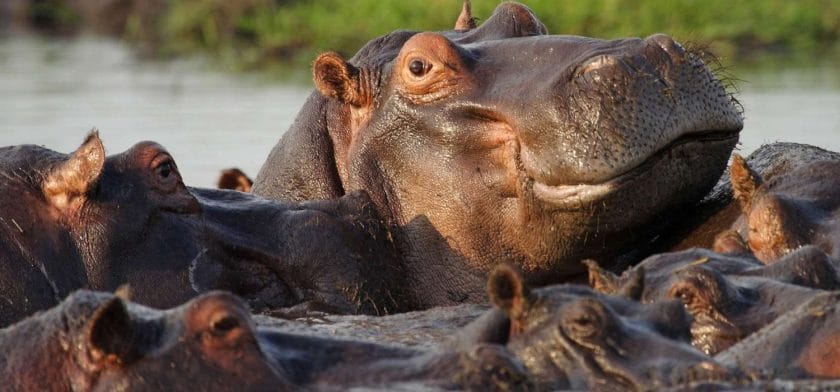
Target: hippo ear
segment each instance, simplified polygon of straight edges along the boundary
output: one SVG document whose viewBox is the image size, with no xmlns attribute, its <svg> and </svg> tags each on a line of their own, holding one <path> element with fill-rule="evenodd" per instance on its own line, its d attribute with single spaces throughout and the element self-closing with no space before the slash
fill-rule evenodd
<svg viewBox="0 0 840 392">
<path fill-rule="evenodd" d="M 752 206 L 752 202 L 756 195 L 757 188 L 761 185 L 762 181 L 761 177 L 748 166 L 743 158 L 738 154 L 733 154 L 730 170 L 730 175 L 734 196 L 741 206 L 742 210 L 745 214 L 749 214 Z"/>
<path fill-rule="evenodd" d="M 587 267 L 589 284 L 595 291 L 608 294 L 616 293 L 620 285 L 619 277 L 611 272 L 601 268 L 595 260 L 588 259 L 581 262 Z"/>
<path fill-rule="evenodd" d="M 102 171 L 105 159 L 105 152 L 98 131 L 94 129 L 87 137 L 80 147 L 65 161 L 52 169 L 47 175 L 42 184 L 42 191 L 47 201 L 60 210 L 64 210 L 76 200 L 86 195 L 96 182 Z"/>
<path fill-rule="evenodd" d="M 127 364 L 141 356 L 141 339 L 137 339 L 140 334 L 133 330 L 134 325 L 122 299 L 118 296 L 114 296 L 96 310 L 88 324 L 86 340 L 91 357 L 98 363 Z"/>
<path fill-rule="evenodd" d="M 531 294 L 518 270 L 511 266 L 506 264 L 501 264 L 492 271 L 488 279 L 487 290 L 488 295 L 491 302 L 507 314 L 510 318 L 515 319 L 522 315 L 527 309 L 530 304 L 531 298 Z"/>
<path fill-rule="evenodd" d="M 457 20 L 455 25 L 454 30 L 462 31 L 474 29 L 476 26 L 476 19 L 472 16 L 470 0 L 464 0 L 461 12 Z"/>
<path fill-rule="evenodd" d="M 620 288 L 615 293 L 616 295 L 625 297 L 633 300 L 640 301 L 644 292 L 645 284 L 645 269 L 641 266 L 637 266 L 627 272 L 627 278 Z"/>
<path fill-rule="evenodd" d="M 364 74 L 362 70 L 345 61 L 340 55 L 334 52 L 327 52 L 318 56 L 313 65 L 313 75 L 315 86 L 322 95 L 335 99 L 343 103 L 358 107 L 366 106 L 369 102 L 369 89 L 364 88 L 363 78 Z"/>
</svg>

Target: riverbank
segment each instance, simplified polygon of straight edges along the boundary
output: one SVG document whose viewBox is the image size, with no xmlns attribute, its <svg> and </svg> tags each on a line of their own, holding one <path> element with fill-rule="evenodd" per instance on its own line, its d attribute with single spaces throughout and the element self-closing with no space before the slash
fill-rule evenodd
<svg viewBox="0 0 840 392">
<path fill-rule="evenodd" d="M 398 0 L 321 0 L 317 1 L 227 0 L 11 0 L 0 8 L 0 23 L 18 27 L 26 25 L 55 34 L 71 34 L 78 31 L 91 30 L 121 38 L 151 57 L 170 57 L 191 54 L 207 55 L 229 70 L 263 70 L 286 71 L 304 67 L 321 51 L 334 50 L 350 56 L 371 38 L 398 29 L 446 30 L 451 28 L 460 8 L 460 0 L 427 0 L 421 3 Z M 736 2 L 729 0 L 681 1 L 659 0 L 595 0 L 559 3 L 554 0 L 520 0 L 542 17 L 550 32 L 608 38 L 649 35 L 658 32 L 666 32 L 681 41 L 700 43 L 728 63 L 748 63 L 754 58 L 781 57 L 787 59 L 840 58 L 840 0 L 747 0 Z M 473 0 L 474 15 L 480 19 L 490 15 L 498 2 L 489 0 Z"/>
</svg>

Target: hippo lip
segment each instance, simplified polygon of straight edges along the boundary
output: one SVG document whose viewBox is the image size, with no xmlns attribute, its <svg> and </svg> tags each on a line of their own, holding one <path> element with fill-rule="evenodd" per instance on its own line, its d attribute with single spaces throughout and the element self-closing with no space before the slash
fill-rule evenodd
<svg viewBox="0 0 840 392">
<path fill-rule="evenodd" d="M 654 165 L 666 157 L 671 150 L 680 145 L 692 142 L 699 142 L 710 143 L 730 140 L 738 137 L 739 131 L 705 131 L 685 135 L 675 140 L 653 154 L 640 164 L 604 182 L 593 184 L 581 184 L 549 185 L 532 179 L 531 191 L 535 197 L 560 209 L 577 210 L 606 197 L 641 175 L 649 172 Z"/>
</svg>

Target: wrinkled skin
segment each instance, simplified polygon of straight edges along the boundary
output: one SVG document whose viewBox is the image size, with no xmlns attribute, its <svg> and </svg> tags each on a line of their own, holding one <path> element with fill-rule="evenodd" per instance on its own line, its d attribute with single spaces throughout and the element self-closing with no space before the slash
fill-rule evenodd
<svg viewBox="0 0 840 392">
<path fill-rule="evenodd" d="M 763 327 L 792 308 L 809 300 L 823 290 L 840 290 L 840 276 L 832 260 L 815 246 L 801 248 L 768 267 L 750 256 L 721 255 L 705 249 L 698 249 L 652 256 L 619 277 L 590 263 L 590 283 L 597 291 L 628 296 L 646 303 L 675 299 L 680 299 L 692 317 L 691 328 L 692 344 L 708 354 L 715 354 Z"/>
<path fill-rule="evenodd" d="M 403 389 L 410 385 L 420 389 L 437 388 L 449 390 L 532 390 L 533 386 L 521 362 L 503 346 L 494 344 L 478 344 L 458 350 L 438 350 L 428 351 L 349 340 L 292 334 L 268 328 L 260 329 L 260 342 L 268 354 L 278 362 L 296 385 L 312 386 L 317 390 L 346 390 L 353 387 L 376 387 L 384 389 Z"/>
<path fill-rule="evenodd" d="M 129 302 L 114 294 L 81 290 L 72 294 L 58 306 L 0 331 L 0 375 L 6 389 L 27 391 L 100 390 L 234 391 L 295 390 L 310 388 L 317 390 L 344 390 L 352 386 L 386 388 L 402 385 L 467 390 L 526 390 L 534 389 L 521 363 L 503 346 L 489 344 L 477 345 L 462 351 L 440 351 L 430 352 L 356 341 L 290 334 L 270 328 L 256 328 L 245 303 L 229 293 L 215 292 L 205 294 L 173 309 L 160 311 Z"/>
<path fill-rule="evenodd" d="M 244 172 L 237 168 L 229 168 L 231 169 L 226 169 L 221 172 L 219 179 L 217 183 L 217 188 L 222 189 L 229 189 L 244 192 L 250 192 L 253 182 Z"/>
<path fill-rule="evenodd" d="M 222 288 L 244 296 L 256 310 L 301 304 L 329 311 L 378 314 L 393 312 L 405 305 L 399 289 L 402 274 L 391 239 L 366 194 L 356 193 L 335 200 L 293 204 L 272 202 L 239 192 L 185 187 L 173 159 L 159 144 L 143 142 L 122 153 L 107 157 L 97 133 L 92 133 L 75 153 L 66 155 L 33 145 L 0 148 L 0 186 L 5 190 L 0 205 L 0 325 L 6 325 L 36 311 L 52 307 L 73 290 L 80 288 L 111 290 L 128 283 L 138 302 L 159 307 L 175 306 L 200 292 Z"/>
<path fill-rule="evenodd" d="M 633 260 L 639 255 L 626 253 L 679 217 L 684 208 L 702 198 L 718 179 L 742 126 L 740 108 L 700 59 L 664 35 L 608 41 L 581 37 L 548 35 L 544 25 L 524 5 L 505 2 L 480 26 L 474 28 L 462 14 L 457 30 L 439 33 L 398 31 L 373 40 L 347 62 L 334 52 L 321 55 L 312 66 L 316 87 L 292 126 L 275 147 L 255 180 L 255 194 L 286 201 L 333 198 L 355 190 L 369 191 L 377 209 L 391 226 L 410 279 L 407 284 L 420 308 L 482 299 L 485 275 L 500 261 L 520 266 L 529 284 L 557 282 L 581 273 L 580 258 Z"/>
<path fill-rule="evenodd" d="M 733 224 L 731 235 L 743 241 L 728 241 L 724 236 L 715 246 L 721 250 L 734 253 L 751 252 L 764 263 L 772 263 L 807 243 L 815 245 L 835 259 L 840 259 L 840 204 L 840 198 L 836 197 L 840 189 L 840 180 L 837 175 L 840 170 L 840 154 L 833 154 L 832 158 L 804 164 L 791 171 L 771 173 L 764 177 L 750 168 L 744 160 L 738 156 L 734 157 L 730 175 L 735 197 L 740 204 L 743 215 Z"/>
<path fill-rule="evenodd" d="M 840 378 L 840 330 L 839 293 L 822 293 L 806 303 L 791 310 L 768 325 L 715 357 L 720 362 L 731 365 L 762 370 L 775 377 L 792 378 L 804 377 L 811 378 Z"/>
<path fill-rule="evenodd" d="M 691 372 L 707 366 L 707 370 L 718 369 L 700 352 L 688 345 L 690 320 L 678 301 L 661 302 L 645 305 L 619 297 L 598 294 L 585 287 L 573 285 L 561 285 L 529 290 L 519 273 L 511 267 L 503 265 L 495 269 L 488 279 L 488 294 L 497 309 L 487 313 L 460 331 L 454 344 L 468 347 L 478 342 L 504 343 L 521 359 L 536 382 L 547 388 L 598 389 L 651 388 L 654 382 L 663 382 L 682 375 L 692 378 Z M 586 325 L 609 336 L 592 336 L 588 343 L 574 342 L 564 330 L 577 331 Z M 583 339 L 589 339 L 585 336 L 575 336 Z"/>
<path fill-rule="evenodd" d="M 290 385 L 280 367 L 260 349 L 248 309 L 239 299 L 229 294 L 219 292 L 206 294 L 172 310 L 158 311 L 133 304 L 111 294 L 79 290 L 58 306 L 0 331 L 0 379 L 4 379 L 4 389 L 25 391 L 110 390 L 140 391 L 147 390 L 187 391 L 204 390 L 234 391 L 243 390 L 290 390 Z"/>
<path fill-rule="evenodd" d="M 744 164 L 737 164 L 733 158 L 734 171 L 728 169 L 708 195 L 697 205 L 680 225 L 674 227 L 667 239 L 661 242 L 663 249 L 684 250 L 694 247 L 712 248 L 721 253 L 742 253 L 749 252 L 747 226 L 744 212 L 743 201 L 751 201 L 753 197 L 744 197 L 748 195 L 759 195 L 748 190 L 758 188 L 750 185 L 749 177 L 758 178 L 765 183 L 773 182 L 775 178 L 796 171 L 803 170 L 805 166 L 840 160 L 840 154 L 810 145 L 784 142 L 763 145 L 743 160 Z M 811 196 L 807 196 L 799 202 L 807 202 L 809 197 L 815 197 L 823 203 L 831 203 L 830 194 L 813 194 L 814 188 L 820 185 L 812 184 L 805 187 Z M 819 218 L 807 215 L 802 217 L 807 221 L 815 223 L 822 222 L 825 217 Z M 811 173 L 807 178 L 818 180 L 827 173 Z M 739 198 L 733 188 L 733 180 L 741 189 Z M 794 183 L 799 180 L 790 176 L 785 182 Z M 763 224 L 763 228 L 768 234 L 773 232 L 765 230 L 773 227 Z M 742 167 L 741 174 L 737 173 L 738 165 Z M 792 195 L 795 201 L 797 191 L 793 191 Z M 806 237 L 816 241 L 820 237 Z M 772 222 L 776 219 L 766 219 L 765 222 Z M 827 253 L 831 254 L 831 249 L 824 249 Z"/>
</svg>

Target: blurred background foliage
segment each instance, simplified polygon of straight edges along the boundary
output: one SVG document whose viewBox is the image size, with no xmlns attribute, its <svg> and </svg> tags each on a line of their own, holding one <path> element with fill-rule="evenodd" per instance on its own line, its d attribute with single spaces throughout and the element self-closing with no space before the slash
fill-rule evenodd
<svg viewBox="0 0 840 392">
<path fill-rule="evenodd" d="M 237 70 L 266 69 L 305 66 L 321 51 L 334 50 L 349 56 L 373 37 L 398 29 L 437 30 L 451 29 L 460 10 L 461 0 L 432 0 L 416 1 L 394 0 L 2 0 L 8 2 L 0 11 L 11 24 L 26 24 L 51 33 L 62 34 L 91 30 L 119 37 L 133 44 L 146 55 L 160 57 L 200 53 L 215 58 L 226 68 Z M 681 41 L 700 43 L 729 63 L 747 62 L 767 57 L 799 58 L 805 61 L 812 58 L 837 57 L 840 47 L 840 0 L 588 0 L 582 1 L 520 0 L 534 10 L 552 33 L 614 38 L 665 32 Z M 490 15 L 498 2 L 493 0 L 472 0 L 473 15 L 480 20 Z"/>
</svg>

